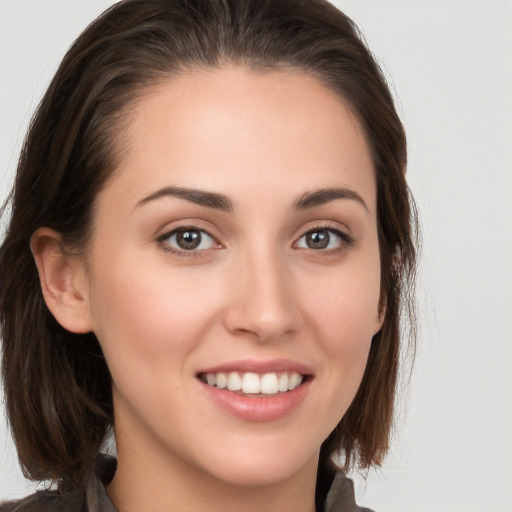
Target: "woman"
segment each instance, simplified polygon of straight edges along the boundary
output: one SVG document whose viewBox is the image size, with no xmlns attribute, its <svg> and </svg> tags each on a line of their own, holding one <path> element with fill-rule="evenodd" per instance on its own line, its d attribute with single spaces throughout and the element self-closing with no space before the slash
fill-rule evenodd
<svg viewBox="0 0 512 512">
<path fill-rule="evenodd" d="M 12 216 L 0 254 L 4 386 L 9 418 L 22 466 L 32 480 L 51 480 L 58 489 L 37 494 L 1 510 L 239 510 L 357 510 L 351 485 L 331 459 L 339 453 L 342 467 L 379 465 L 388 449 L 400 345 L 399 322 L 414 271 L 413 214 L 404 177 L 406 158 L 405 136 L 386 83 L 351 21 L 327 2 L 290 0 L 127 0 L 114 5 L 84 31 L 66 55 L 35 116 L 22 152 L 12 199 Z M 117 460 L 100 455 L 114 428 Z"/>
</svg>

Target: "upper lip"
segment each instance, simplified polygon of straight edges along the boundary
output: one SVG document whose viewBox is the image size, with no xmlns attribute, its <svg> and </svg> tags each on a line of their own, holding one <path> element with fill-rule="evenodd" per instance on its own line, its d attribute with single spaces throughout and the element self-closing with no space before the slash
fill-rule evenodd
<svg viewBox="0 0 512 512">
<path fill-rule="evenodd" d="M 233 361 L 206 368 L 198 372 L 198 374 L 213 373 L 220 373 L 239 372 L 244 373 L 249 372 L 261 374 L 276 372 L 295 372 L 304 375 L 312 375 L 313 371 L 311 367 L 302 363 L 288 359 L 273 359 L 268 361 L 250 360 L 245 360 Z"/>
</svg>

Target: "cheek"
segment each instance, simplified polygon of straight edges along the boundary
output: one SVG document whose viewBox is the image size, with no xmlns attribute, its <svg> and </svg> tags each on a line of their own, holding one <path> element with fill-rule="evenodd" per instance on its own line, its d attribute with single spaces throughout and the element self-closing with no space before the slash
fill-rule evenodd
<svg viewBox="0 0 512 512">
<path fill-rule="evenodd" d="M 146 260 L 139 255 L 135 258 L 125 257 L 115 259 L 116 265 L 98 265 L 93 276 L 94 285 L 91 296 L 91 304 L 95 325 L 95 333 L 101 344 L 114 374 L 116 364 L 130 364 L 137 365 L 144 361 L 152 364 L 146 368 L 158 370 L 159 365 L 168 365 L 170 361 L 179 359 L 180 355 L 192 351 L 200 342 L 201 336 L 209 327 L 212 306 L 210 287 L 201 280 L 191 281 L 184 276 L 160 266 L 156 266 L 154 261 Z"/>
<path fill-rule="evenodd" d="M 372 337 L 378 328 L 380 288 L 380 266 L 377 260 L 374 264 L 362 264 L 357 268 L 347 267 L 326 275 L 323 282 L 310 283 L 307 303 L 310 315 L 312 319 L 316 318 L 316 325 L 325 331 L 328 338 L 344 338 L 350 345 L 350 339 L 357 345 L 359 339 Z"/>
<path fill-rule="evenodd" d="M 329 308 L 317 310 L 317 320 L 320 324 L 319 329 L 324 356 L 331 362 L 327 367 L 334 377 L 343 379 L 345 388 L 348 383 L 355 393 L 364 372 L 371 343 L 375 321 L 375 316 L 369 313 L 370 309 L 353 298 L 346 297 L 340 300 L 330 302 Z"/>
<path fill-rule="evenodd" d="M 306 311 L 308 315 L 308 322 L 315 327 L 324 357 L 328 363 L 325 367 L 332 374 L 332 378 L 342 382 L 346 392 L 349 387 L 355 395 L 365 369 L 372 338 L 379 328 L 378 307 L 380 292 L 380 265 L 377 260 L 370 264 L 361 265 L 360 269 L 351 267 L 330 275 L 324 282 L 308 287 Z"/>
</svg>

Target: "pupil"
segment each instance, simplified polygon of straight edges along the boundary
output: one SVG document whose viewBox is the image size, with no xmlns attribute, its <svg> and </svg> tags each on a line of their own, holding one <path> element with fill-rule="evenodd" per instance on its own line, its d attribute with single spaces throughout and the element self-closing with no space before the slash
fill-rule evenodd
<svg viewBox="0 0 512 512">
<path fill-rule="evenodd" d="M 306 239 L 307 244 L 309 248 L 314 249 L 323 249 L 327 247 L 329 243 L 330 239 L 329 233 L 324 230 L 322 231 L 317 231 L 307 234 Z"/>
<path fill-rule="evenodd" d="M 187 230 L 178 232 L 176 237 L 177 243 L 182 249 L 188 250 L 192 250 L 196 248 L 200 245 L 201 239 L 201 235 L 199 231 Z"/>
</svg>

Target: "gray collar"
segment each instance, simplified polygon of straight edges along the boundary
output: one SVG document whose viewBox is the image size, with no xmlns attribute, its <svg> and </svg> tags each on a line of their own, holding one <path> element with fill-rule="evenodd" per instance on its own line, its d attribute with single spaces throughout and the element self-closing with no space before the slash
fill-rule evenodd
<svg viewBox="0 0 512 512">
<path fill-rule="evenodd" d="M 358 507 L 355 501 L 353 482 L 341 472 L 337 472 L 326 498 L 323 512 L 372 512 L 370 509 Z M 102 482 L 98 478 L 96 490 L 96 499 L 91 500 L 90 503 L 97 503 L 96 512 L 118 512 L 109 497 Z"/>
</svg>

